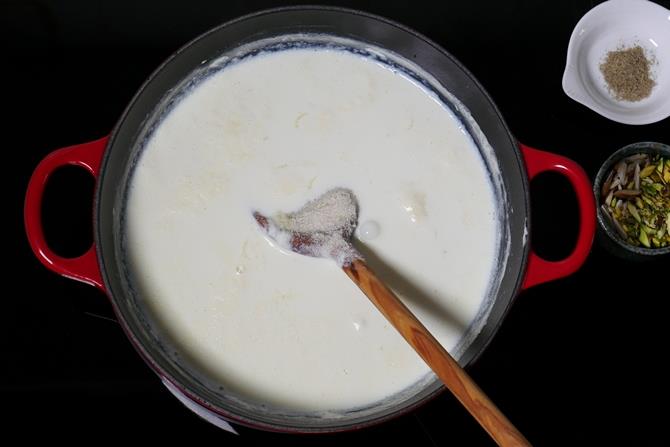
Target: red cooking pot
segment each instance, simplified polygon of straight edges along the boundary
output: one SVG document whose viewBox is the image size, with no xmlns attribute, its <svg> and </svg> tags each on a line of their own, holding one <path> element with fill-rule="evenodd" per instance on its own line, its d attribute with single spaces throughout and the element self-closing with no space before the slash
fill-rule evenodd
<svg viewBox="0 0 670 447">
<path fill-rule="evenodd" d="M 401 25 L 382 18 L 351 10 L 315 7 L 298 7 L 265 11 L 229 22 L 200 36 L 175 53 L 154 72 L 136 94 L 109 137 L 55 151 L 38 165 L 28 185 L 24 215 L 27 234 L 34 253 L 46 267 L 61 275 L 93 285 L 108 295 L 121 326 L 142 357 L 173 390 L 189 400 L 192 407 L 226 419 L 266 430 L 312 432 L 348 430 L 381 422 L 416 407 L 443 389 L 437 379 L 420 384 L 385 404 L 349 411 L 344 414 L 317 417 L 285 411 L 239 400 L 228 390 L 183 360 L 177 348 L 156 329 L 139 293 L 132 285 L 125 257 L 123 229 L 125 199 L 134 164 L 159 121 L 183 95 L 185 90 L 227 64 L 209 65 L 203 62 L 230 56 L 242 57 L 278 49 L 277 45 L 324 45 L 344 39 L 360 55 L 376 57 L 366 49 L 376 47 L 396 56 L 397 68 L 434 91 L 461 121 L 481 152 L 495 185 L 497 200 L 502 210 L 500 221 L 500 261 L 490 288 L 490 309 L 484 327 L 458 360 L 464 367 L 477 358 L 490 341 L 520 290 L 569 275 L 581 266 L 589 253 L 595 229 L 595 207 L 589 179 L 580 166 L 568 159 L 519 144 L 513 137 L 492 100 L 470 73 L 448 53 L 430 40 Z M 96 179 L 93 223 L 95 244 L 82 256 L 71 259 L 58 256 L 46 245 L 40 214 L 43 192 L 50 175 L 64 165 L 78 165 L 88 170 Z M 530 217 L 529 180 L 544 171 L 554 171 L 568 178 L 577 195 L 580 216 L 579 233 L 575 249 L 565 260 L 554 262 L 541 259 L 529 246 Z"/>
</svg>

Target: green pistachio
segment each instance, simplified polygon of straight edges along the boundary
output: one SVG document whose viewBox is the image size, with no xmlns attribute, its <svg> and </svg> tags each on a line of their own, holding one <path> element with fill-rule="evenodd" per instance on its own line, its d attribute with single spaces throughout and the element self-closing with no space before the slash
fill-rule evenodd
<svg viewBox="0 0 670 447">
<path fill-rule="evenodd" d="M 639 240 L 645 247 L 650 248 L 650 243 L 647 235 L 643 228 L 640 228 L 639 236 Z"/>
<path fill-rule="evenodd" d="M 650 165 L 641 170 L 640 175 L 640 177 L 644 179 L 653 173 L 655 169 L 655 167 L 654 165 Z"/>
<path fill-rule="evenodd" d="M 630 156 L 616 164 L 605 180 L 601 189 L 603 203 L 601 207 L 618 233 L 631 245 L 657 248 L 670 246 L 670 159 L 641 153 Z"/>
<path fill-rule="evenodd" d="M 628 210 L 633 217 L 639 222 L 641 222 L 641 219 L 639 214 L 638 214 L 636 206 L 632 203 L 631 202 L 627 202 L 627 206 Z"/>
</svg>

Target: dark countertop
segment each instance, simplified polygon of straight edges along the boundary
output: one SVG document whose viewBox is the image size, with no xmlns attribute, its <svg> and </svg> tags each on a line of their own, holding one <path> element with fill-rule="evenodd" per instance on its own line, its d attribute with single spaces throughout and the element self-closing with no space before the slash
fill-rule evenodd
<svg viewBox="0 0 670 447">
<path fill-rule="evenodd" d="M 114 438 L 173 440 L 187 434 L 197 441 L 206 438 L 230 446 L 258 442 L 298 445 L 358 445 L 406 439 L 417 445 L 493 445 L 486 435 L 448 392 L 415 412 L 375 428 L 341 435 L 300 437 L 263 433 L 241 428 L 241 437 L 226 434 L 198 419 L 171 397 L 134 351 L 112 316 L 105 297 L 93 288 L 64 279 L 44 269 L 31 254 L 23 231 L 22 206 L 27 180 L 40 159 L 56 148 L 94 139 L 107 134 L 138 87 L 160 62 L 193 37 L 220 23 L 249 12 L 295 2 L 153 1 L 41 1 L 5 0 L 0 3 L 4 121 L 2 146 L 10 158 L 4 177 L 9 183 L 9 254 L 0 341 L 3 357 L 0 380 L 3 434 L 9 437 L 89 442 Z M 535 445 L 669 445 L 667 400 L 670 371 L 661 354 L 668 351 L 666 302 L 670 297 L 670 262 L 634 263 L 613 257 L 596 242 L 584 267 L 576 275 L 522 292 L 492 343 L 469 372 L 516 425 Z M 670 142 L 670 119 L 647 126 L 629 126 L 610 121 L 569 99 L 560 88 L 566 49 L 574 25 L 596 2 L 580 0 L 491 2 L 470 0 L 458 2 L 400 2 L 344 1 L 324 3 L 359 8 L 400 21 L 436 41 L 459 59 L 477 78 L 494 99 L 515 136 L 526 144 L 567 156 L 581 164 L 593 179 L 600 164 L 617 148 L 636 141 Z M 47 235 L 55 248 L 66 254 L 80 254 L 90 242 L 90 199 L 93 183 L 85 174 L 73 169 L 55 177 L 44 210 Z M 568 253 L 576 233 L 576 207 L 566 181 L 548 174 L 532 183 L 533 243 L 544 256 L 558 258 Z M 657 2 L 670 9 L 670 1 Z"/>
</svg>

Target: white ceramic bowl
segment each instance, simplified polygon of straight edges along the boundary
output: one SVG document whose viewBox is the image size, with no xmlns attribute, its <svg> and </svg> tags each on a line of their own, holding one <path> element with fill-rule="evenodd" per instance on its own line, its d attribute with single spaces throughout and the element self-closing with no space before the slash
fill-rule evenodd
<svg viewBox="0 0 670 447">
<path fill-rule="evenodd" d="M 670 115 L 670 10 L 650 1 L 642 0 L 611 0 L 600 4 L 583 16 L 576 26 L 571 36 L 568 49 L 566 66 L 562 83 L 565 93 L 573 99 L 612 120 L 627 124 L 647 124 L 662 120 Z M 652 56 L 655 61 L 651 67 L 652 75 L 656 83 L 649 97 L 637 102 L 617 101 L 609 92 L 599 67 L 609 51 L 635 45 L 641 46 L 648 57 Z"/>
</svg>

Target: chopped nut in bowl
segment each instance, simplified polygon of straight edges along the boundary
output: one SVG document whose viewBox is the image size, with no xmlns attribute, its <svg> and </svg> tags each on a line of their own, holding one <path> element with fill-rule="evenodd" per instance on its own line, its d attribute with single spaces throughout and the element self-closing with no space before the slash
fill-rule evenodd
<svg viewBox="0 0 670 447">
<path fill-rule="evenodd" d="M 670 146 L 653 142 L 641 142 L 626 146 L 618 150 L 604 162 L 597 175 L 594 184 L 594 190 L 597 206 L 597 216 L 601 231 L 606 237 L 602 238 L 605 244 L 614 253 L 630 259 L 642 260 L 670 254 Z"/>
</svg>

